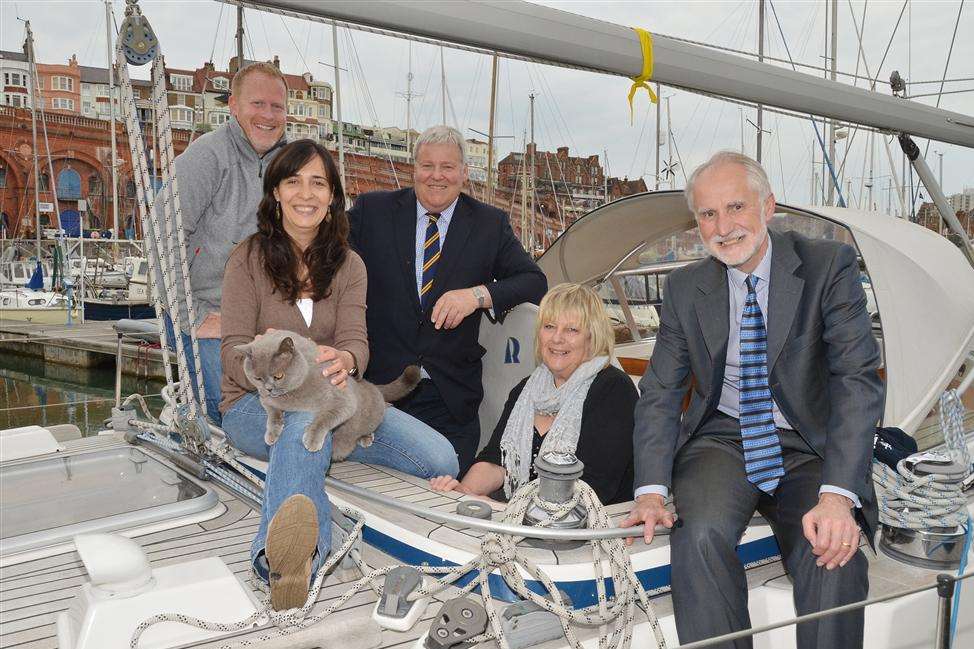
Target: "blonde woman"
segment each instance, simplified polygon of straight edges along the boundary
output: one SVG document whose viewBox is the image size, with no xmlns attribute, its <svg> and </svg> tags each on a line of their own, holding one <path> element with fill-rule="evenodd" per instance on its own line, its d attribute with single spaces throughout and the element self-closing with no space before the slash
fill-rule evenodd
<svg viewBox="0 0 974 649">
<path fill-rule="evenodd" d="M 600 299 L 593 289 L 581 285 L 565 283 L 552 288 L 541 301 L 535 335 L 537 369 L 513 388 L 490 440 L 461 482 L 446 475 L 430 480 L 432 488 L 442 491 L 456 490 L 466 494 L 500 496 L 499 489 L 508 497 L 520 486 L 536 478 L 533 463 L 540 454 L 555 451 L 572 452 L 585 464 L 582 479 L 590 485 L 605 505 L 631 500 L 633 479 L 633 412 L 638 396 L 632 381 L 624 372 L 609 364 L 614 344 L 613 331 Z"/>
</svg>

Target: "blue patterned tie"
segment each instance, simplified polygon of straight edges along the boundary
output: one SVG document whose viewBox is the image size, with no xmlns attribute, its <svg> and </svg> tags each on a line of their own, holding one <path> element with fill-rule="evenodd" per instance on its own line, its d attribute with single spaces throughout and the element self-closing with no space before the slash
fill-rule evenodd
<svg viewBox="0 0 974 649">
<path fill-rule="evenodd" d="M 772 495 L 784 473 L 782 463 L 782 450 L 773 417 L 772 400 L 768 379 L 767 354 L 767 331 L 755 290 L 759 278 L 750 275 L 745 279 L 748 291 L 741 322 L 740 339 L 739 417 L 746 473 L 749 481 L 768 494 Z"/>
<path fill-rule="evenodd" d="M 422 284 L 420 295 L 421 305 L 425 310 L 427 296 L 432 288 L 436 271 L 436 266 L 440 256 L 440 236 L 437 224 L 440 213 L 427 213 L 428 221 L 424 245 Z"/>
</svg>

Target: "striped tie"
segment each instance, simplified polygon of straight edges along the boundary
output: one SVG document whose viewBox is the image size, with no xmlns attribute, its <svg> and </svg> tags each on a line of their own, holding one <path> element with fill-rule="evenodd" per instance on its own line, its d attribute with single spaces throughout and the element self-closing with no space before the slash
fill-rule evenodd
<svg viewBox="0 0 974 649">
<path fill-rule="evenodd" d="M 746 281 L 748 291 L 741 322 L 740 339 L 739 417 L 746 473 L 749 481 L 768 494 L 772 495 L 784 473 L 782 463 L 782 450 L 773 417 L 771 393 L 769 389 L 767 359 L 767 331 L 755 290 L 759 278 L 749 274 Z"/>
<path fill-rule="evenodd" d="M 424 245 L 422 283 L 420 294 L 421 305 L 425 309 L 427 296 L 432 288 L 436 271 L 437 262 L 440 258 L 440 236 L 437 224 L 440 213 L 427 213 L 428 223 Z"/>
</svg>

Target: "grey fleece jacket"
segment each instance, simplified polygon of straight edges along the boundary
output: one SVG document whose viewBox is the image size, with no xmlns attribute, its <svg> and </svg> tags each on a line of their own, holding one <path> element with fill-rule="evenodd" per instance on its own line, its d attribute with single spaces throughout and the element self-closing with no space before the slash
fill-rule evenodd
<svg viewBox="0 0 974 649">
<path fill-rule="evenodd" d="M 241 241 L 256 231 L 256 211 L 262 196 L 263 172 L 286 141 L 283 136 L 270 151 L 259 157 L 236 119 L 232 117 L 227 123 L 195 140 L 175 161 L 175 166 L 196 322 L 200 323 L 207 313 L 220 311 L 224 270 L 231 251 Z M 184 328 L 188 323 L 181 269 L 173 256 L 181 322 Z M 161 195 L 156 203 L 161 235 L 165 239 Z M 175 250 L 175 231 L 172 238 L 164 243 L 166 250 Z"/>
</svg>

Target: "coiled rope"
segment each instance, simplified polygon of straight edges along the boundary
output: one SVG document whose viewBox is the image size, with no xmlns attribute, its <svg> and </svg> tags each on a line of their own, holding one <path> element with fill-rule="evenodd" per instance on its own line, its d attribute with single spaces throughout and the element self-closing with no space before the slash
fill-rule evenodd
<svg viewBox="0 0 974 649">
<path fill-rule="evenodd" d="M 905 460 L 900 460 L 895 471 L 885 464 L 873 461 L 873 478 L 880 488 L 879 511 L 881 522 L 899 528 L 915 530 L 927 530 L 933 528 L 953 528 L 964 525 L 968 522 L 967 499 L 963 491 L 963 480 L 956 477 L 931 474 L 921 476 L 916 474 L 912 465 Z M 953 460 L 966 468 L 965 477 L 971 473 L 971 458 L 964 438 L 963 421 L 964 407 L 955 390 L 948 390 L 941 396 L 939 418 L 949 456 Z"/>
</svg>

